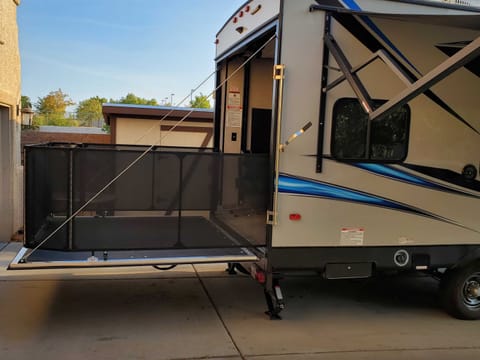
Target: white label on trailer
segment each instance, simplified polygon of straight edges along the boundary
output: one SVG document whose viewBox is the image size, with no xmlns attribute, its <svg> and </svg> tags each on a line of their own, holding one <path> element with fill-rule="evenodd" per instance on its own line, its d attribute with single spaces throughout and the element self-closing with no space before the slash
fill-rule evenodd
<svg viewBox="0 0 480 360">
<path fill-rule="evenodd" d="M 241 109 L 241 98 L 240 93 L 241 92 L 232 90 L 232 91 L 229 92 L 228 101 L 228 108 L 236 108 Z"/>
<path fill-rule="evenodd" d="M 229 110 L 227 114 L 227 127 L 236 127 L 240 128 L 241 127 L 242 119 L 242 111 L 240 110 Z"/>
<path fill-rule="evenodd" d="M 363 245 L 364 241 L 364 228 L 345 227 L 341 229 L 341 232 L 340 245 L 345 246 L 359 246 Z"/>
<path fill-rule="evenodd" d="M 228 98 L 227 108 L 227 112 L 226 127 L 241 127 L 242 123 L 242 109 L 241 96 L 239 91 L 229 91 Z"/>
</svg>

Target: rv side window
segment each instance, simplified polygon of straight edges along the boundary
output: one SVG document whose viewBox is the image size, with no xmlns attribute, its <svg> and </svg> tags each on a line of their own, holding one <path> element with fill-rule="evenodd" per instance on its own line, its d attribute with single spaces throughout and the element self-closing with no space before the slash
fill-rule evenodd
<svg viewBox="0 0 480 360">
<path fill-rule="evenodd" d="M 406 159 L 408 144 L 408 137 L 410 118 L 410 111 L 408 105 L 404 105 L 399 109 L 386 117 L 375 121 L 371 122 L 370 153 L 368 157 L 366 153 L 367 145 L 367 132 L 368 116 L 364 111 L 357 99 L 349 98 L 341 98 L 334 104 L 333 113 L 332 142 L 331 150 L 333 157 L 340 160 L 400 161 Z M 375 100 L 375 106 L 379 106 L 385 102 L 381 100 Z"/>
</svg>

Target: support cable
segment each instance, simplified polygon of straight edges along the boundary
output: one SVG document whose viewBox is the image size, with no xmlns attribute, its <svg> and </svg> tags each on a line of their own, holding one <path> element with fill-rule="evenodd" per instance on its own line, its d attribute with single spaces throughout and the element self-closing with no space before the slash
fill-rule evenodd
<svg viewBox="0 0 480 360">
<path fill-rule="evenodd" d="M 213 71 L 211 74 L 196 87 L 195 87 L 191 93 L 186 96 L 180 101 L 176 104 L 175 104 L 173 108 L 159 120 L 157 121 L 160 123 L 159 127 L 160 126 L 162 121 L 166 120 L 168 116 L 169 116 L 175 111 L 180 109 L 178 109 L 174 108 L 180 106 L 202 86 L 214 75 L 215 75 L 216 71 Z M 154 129 L 157 127 L 157 124 L 154 124 L 148 129 L 144 132 L 145 133 L 138 138 L 137 138 L 134 144 L 136 144 L 146 136 Z"/>
<path fill-rule="evenodd" d="M 157 145 L 156 141 L 144 151 L 117 175 L 104 186 L 94 195 L 88 200 L 83 205 L 64 221 L 33 249 L 22 259 L 25 263 L 31 255 L 35 252 L 50 239 L 61 229 L 81 212 L 91 203 L 96 199 L 131 168 L 147 155 Z M 272 40 L 276 38 L 276 34 L 274 34 L 260 47 L 250 56 L 234 71 L 213 90 L 207 97 L 207 99 L 211 98 L 215 93 L 219 89 L 224 85 L 271 42 Z M 165 138 L 187 118 L 196 110 L 192 109 L 183 117 L 179 120 L 157 141 L 160 142 Z M 197 89 L 205 83 L 213 74 L 211 74 L 195 89 Z M 146 136 L 156 125 L 145 132 Z M 162 120 L 172 112 L 177 109 L 172 109 Z M 191 95 L 189 93 L 188 96 L 179 103 L 180 104 Z"/>
</svg>

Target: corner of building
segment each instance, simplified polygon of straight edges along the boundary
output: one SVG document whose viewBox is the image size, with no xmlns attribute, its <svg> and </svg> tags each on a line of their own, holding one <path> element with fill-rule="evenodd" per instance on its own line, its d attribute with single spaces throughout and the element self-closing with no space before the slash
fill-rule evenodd
<svg viewBox="0 0 480 360">
<path fill-rule="evenodd" d="M 2 174 L 0 178 L 0 205 L 2 209 L 2 215 L 0 219 L 0 241 L 8 241 L 14 233 L 23 226 L 23 169 L 21 165 L 20 147 L 21 121 L 20 113 L 21 107 L 21 70 L 19 46 L 18 39 L 17 8 L 20 4 L 20 0 L 0 0 L 0 122 L 0 170 Z"/>
</svg>

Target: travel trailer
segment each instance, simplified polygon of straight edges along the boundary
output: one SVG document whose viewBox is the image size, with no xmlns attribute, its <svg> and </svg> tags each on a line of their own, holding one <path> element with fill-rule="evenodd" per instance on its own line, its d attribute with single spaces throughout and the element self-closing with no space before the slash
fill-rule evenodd
<svg viewBox="0 0 480 360">
<path fill-rule="evenodd" d="M 313 270 L 328 279 L 366 278 L 385 271 L 425 273 L 440 278 L 442 300 L 448 312 L 461 319 L 480 319 L 480 104 L 480 5 L 471 1 L 369 0 L 251 0 L 237 10 L 216 35 L 216 74 L 214 146 L 208 149 L 135 146 L 56 144 L 35 145 L 26 149 L 26 223 L 25 246 L 9 267 L 13 269 L 59 267 L 146 265 L 168 267 L 183 263 L 228 262 L 230 270 L 248 270 L 264 287 L 270 316 L 277 319 L 284 306 L 279 277 L 294 271 Z"/>
</svg>

